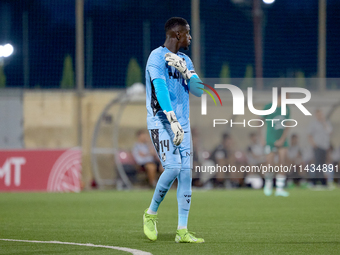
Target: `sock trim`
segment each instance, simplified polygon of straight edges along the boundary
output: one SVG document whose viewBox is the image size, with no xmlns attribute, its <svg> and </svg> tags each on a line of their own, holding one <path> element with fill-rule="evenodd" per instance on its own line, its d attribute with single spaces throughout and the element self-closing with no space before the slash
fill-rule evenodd
<svg viewBox="0 0 340 255">
<path fill-rule="evenodd" d="M 154 215 L 158 214 L 156 213 L 158 212 L 153 211 L 149 208 L 148 207 L 147 214 Z"/>
</svg>

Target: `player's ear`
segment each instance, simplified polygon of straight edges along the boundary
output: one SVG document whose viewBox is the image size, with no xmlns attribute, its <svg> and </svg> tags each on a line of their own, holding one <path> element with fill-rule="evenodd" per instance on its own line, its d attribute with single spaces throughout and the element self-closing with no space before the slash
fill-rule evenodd
<svg viewBox="0 0 340 255">
<path fill-rule="evenodd" d="M 176 37 L 179 42 L 180 37 L 180 33 L 178 32 L 176 32 Z"/>
</svg>

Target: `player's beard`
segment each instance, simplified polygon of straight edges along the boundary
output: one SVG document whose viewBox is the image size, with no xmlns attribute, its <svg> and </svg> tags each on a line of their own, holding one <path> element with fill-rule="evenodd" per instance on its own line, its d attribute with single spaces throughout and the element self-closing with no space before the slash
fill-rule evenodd
<svg viewBox="0 0 340 255">
<path fill-rule="evenodd" d="M 186 46 L 182 49 L 186 50 L 189 50 L 189 46 Z"/>
</svg>

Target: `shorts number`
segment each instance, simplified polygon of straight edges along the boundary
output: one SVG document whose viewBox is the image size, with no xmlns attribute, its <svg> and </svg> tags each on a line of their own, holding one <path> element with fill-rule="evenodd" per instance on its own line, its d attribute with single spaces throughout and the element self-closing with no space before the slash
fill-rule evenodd
<svg viewBox="0 0 340 255">
<path fill-rule="evenodd" d="M 162 140 L 161 142 L 160 140 L 161 148 L 162 152 L 164 152 L 164 148 L 165 146 L 168 152 L 170 150 L 169 145 L 169 140 Z"/>
</svg>

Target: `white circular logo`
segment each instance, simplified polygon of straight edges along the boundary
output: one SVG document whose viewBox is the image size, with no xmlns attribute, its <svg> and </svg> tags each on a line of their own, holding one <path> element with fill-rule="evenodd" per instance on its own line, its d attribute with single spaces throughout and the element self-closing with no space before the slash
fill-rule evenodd
<svg viewBox="0 0 340 255">
<path fill-rule="evenodd" d="M 48 180 L 47 191 L 52 192 L 80 192 L 81 188 L 81 151 L 78 149 L 71 149 L 66 151 L 58 158 L 53 166 Z"/>
</svg>

